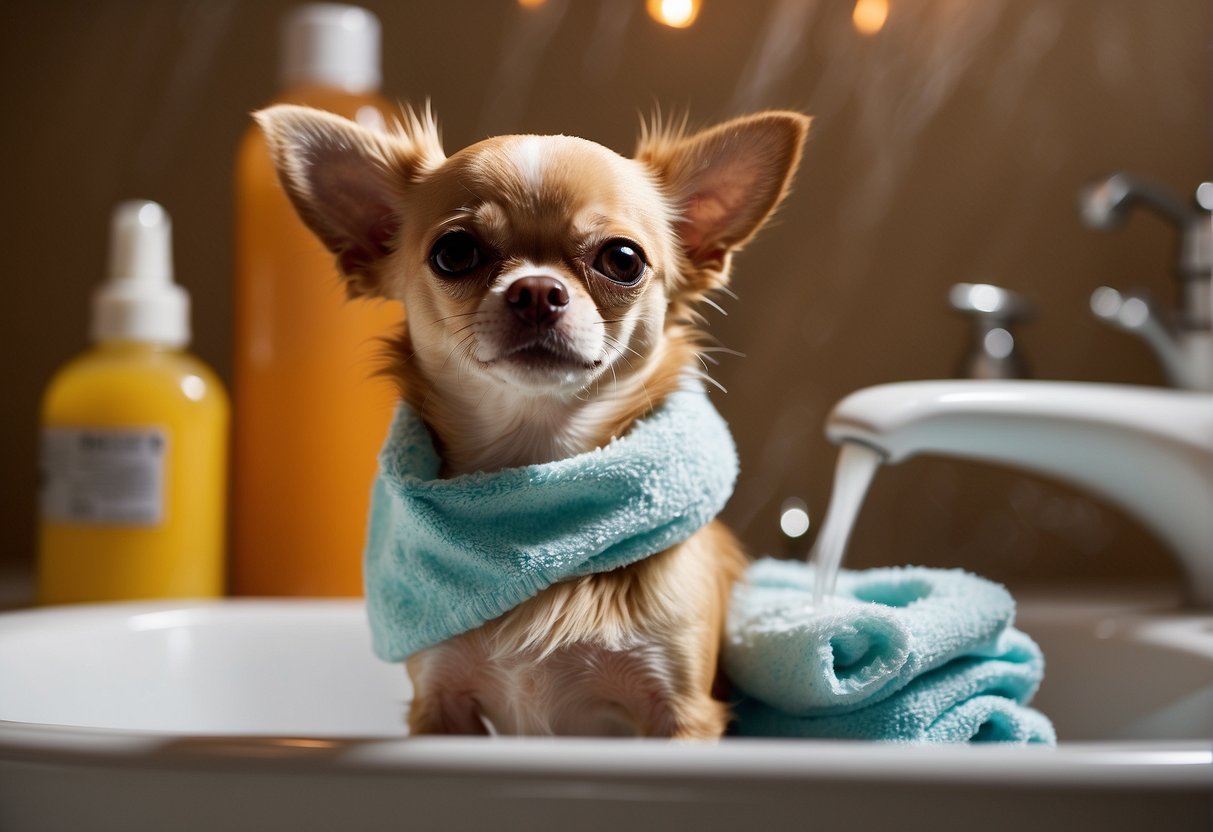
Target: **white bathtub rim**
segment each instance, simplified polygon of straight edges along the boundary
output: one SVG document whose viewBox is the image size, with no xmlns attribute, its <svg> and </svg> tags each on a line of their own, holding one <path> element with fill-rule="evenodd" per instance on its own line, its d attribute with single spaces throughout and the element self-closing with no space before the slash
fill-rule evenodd
<svg viewBox="0 0 1213 832">
<path fill-rule="evenodd" d="M 0 721 L 0 760 L 71 766 L 107 765 L 184 769 L 220 767 L 233 770 L 315 771 L 318 767 L 334 774 L 430 773 L 583 779 L 708 780 L 806 780 L 927 784 L 958 783 L 997 786 L 1133 788 L 1148 790 L 1213 789 L 1213 744 L 1198 741 L 1065 743 L 1056 748 L 992 746 L 912 746 L 850 742 L 730 739 L 715 743 L 565 738 L 406 737 L 402 738 L 210 737 Z"/>
</svg>

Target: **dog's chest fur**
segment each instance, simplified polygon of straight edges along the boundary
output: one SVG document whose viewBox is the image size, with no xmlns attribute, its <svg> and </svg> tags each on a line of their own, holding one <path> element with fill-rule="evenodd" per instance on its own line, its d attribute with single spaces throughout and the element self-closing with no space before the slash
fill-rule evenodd
<svg viewBox="0 0 1213 832">
<path fill-rule="evenodd" d="M 725 609 L 722 598 L 744 566 L 744 555 L 725 527 L 712 523 L 682 544 L 625 568 L 560 583 L 483 627 L 417 654 L 407 664 L 421 707 L 413 709 L 409 720 L 414 731 L 429 732 L 589 735 L 687 735 L 724 720 L 721 704 L 688 696 L 688 691 L 711 689 L 715 675 L 715 646 L 723 622 L 705 611 Z"/>
</svg>

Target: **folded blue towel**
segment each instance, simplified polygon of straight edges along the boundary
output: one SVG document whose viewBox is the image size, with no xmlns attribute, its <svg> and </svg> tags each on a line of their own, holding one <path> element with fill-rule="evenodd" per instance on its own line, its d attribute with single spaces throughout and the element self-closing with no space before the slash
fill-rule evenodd
<svg viewBox="0 0 1213 832">
<path fill-rule="evenodd" d="M 962 571 L 905 567 L 839 572 L 835 594 L 821 611 L 811 608 L 816 567 L 801 562 L 766 559 L 753 563 L 733 593 L 723 661 L 730 678 L 744 681 L 745 692 L 794 715 L 842 714 L 890 696 L 914 678 L 960 655 L 991 651 L 1014 617 L 1014 601 L 1003 587 Z"/>
<path fill-rule="evenodd" d="M 439 479 L 441 463 L 424 422 L 407 406 L 399 407 L 380 458 L 380 472 L 373 489 L 365 564 L 366 596 L 375 652 L 383 660 L 395 661 L 496 618 L 556 582 L 629 564 L 683 541 L 716 516 L 730 496 L 737 471 L 736 453 L 729 431 L 698 383 L 688 381 L 654 412 L 603 448 L 552 463 Z"/>
<path fill-rule="evenodd" d="M 765 560 L 753 564 L 733 595 L 723 659 L 725 670 L 745 698 L 739 710 L 737 733 L 762 736 L 777 735 L 912 741 L 1001 740 L 1055 742 L 1048 720 L 1025 707 L 1043 676 L 1043 658 L 1028 637 L 1012 629 L 1015 603 L 1003 587 L 962 571 L 903 567 L 839 573 L 836 593 L 823 610 L 812 610 L 814 567 L 800 562 Z"/>
<path fill-rule="evenodd" d="M 749 736 L 909 742 L 974 743 L 999 742 L 1056 744 L 1056 736 L 1048 718 L 1024 704 L 1034 695 L 1043 674 L 1043 659 L 1037 645 L 1022 632 L 1009 629 L 1000 640 L 1000 649 L 993 656 L 959 658 L 915 679 L 894 695 L 859 710 L 822 716 L 796 716 L 751 698 L 737 706 L 737 733 Z"/>
</svg>

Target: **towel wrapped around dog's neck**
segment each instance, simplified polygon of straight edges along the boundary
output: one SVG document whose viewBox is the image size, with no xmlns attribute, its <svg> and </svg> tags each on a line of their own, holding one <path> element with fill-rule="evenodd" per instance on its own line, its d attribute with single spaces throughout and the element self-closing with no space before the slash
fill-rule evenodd
<svg viewBox="0 0 1213 832">
<path fill-rule="evenodd" d="M 736 450 L 727 427 L 698 383 L 688 380 L 652 413 L 603 448 L 550 463 L 440 479 L 441 462 L 425 424 L 409 406 L 399 406 L 380 457 L 380 470 L 374 485 L 364 561 L 366 598 L 376 655 L 394 662 L 494 619 L 559 581 L 625 566 L 684 541 L 718 514 L 731 495 L 738 470 Z"/>
</svg>

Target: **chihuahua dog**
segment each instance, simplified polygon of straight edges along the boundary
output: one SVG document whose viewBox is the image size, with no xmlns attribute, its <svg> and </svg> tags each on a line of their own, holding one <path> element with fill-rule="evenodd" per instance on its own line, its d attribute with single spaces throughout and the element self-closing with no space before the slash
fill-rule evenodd
<svg viewBox="0 0 1213 832">
<path fill-rule="evenodd" d="M 701 359 L 695 304 L 727 284 L 732 256 L 763 225 L 784 197 L 807 135 L 807 117 L 777 110 L 739 118 L 700 132 L 660 125 L 643 128 L 635 156 L 627 158 L 580 137 L 523 135 L 489 138 L 446 157 L 431 113 L 406 112 L 391 131 L 375 132 L 325 112 L 278 105 L 258 114 L 283 186 L 302 219 L 335 256 L 350 294 L 391 297 L 406 307 L 404 330 L 390 345 L 392 372 L 406 401 L 429 427 L 446 476 L 550 462 L 601 448 L 659 406 Z M 727 706 L 717 698 L 717 661 L 731 588 L 746 565 L 739 543 L 714 521 L 682 543 L 631 565 L 557 583 L 498 618 L 407 658 L 415 693 L 408 717 L 411 732 L 720 737 L 728 722 Z"/>
</svg>

